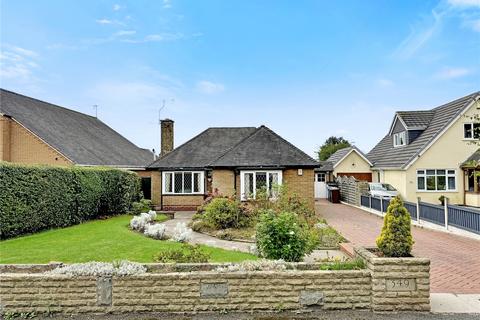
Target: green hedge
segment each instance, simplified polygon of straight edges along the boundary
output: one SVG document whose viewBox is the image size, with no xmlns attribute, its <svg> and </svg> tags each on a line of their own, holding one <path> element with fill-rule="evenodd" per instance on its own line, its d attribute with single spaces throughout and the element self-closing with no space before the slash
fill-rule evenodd
<svg viewBox="0 0 480 320">
<path fill-rule="evenodd" d="M 0 238 L 5 239 L 46 229 L 69 226 L 102 216 L 126 213 L 130 210 L 132 202 L 138 200 L 140 192 L 140 179 L 135 173 L 116 169 L 104 168 L 29 166 L 0 162 Z"/>
</svg>

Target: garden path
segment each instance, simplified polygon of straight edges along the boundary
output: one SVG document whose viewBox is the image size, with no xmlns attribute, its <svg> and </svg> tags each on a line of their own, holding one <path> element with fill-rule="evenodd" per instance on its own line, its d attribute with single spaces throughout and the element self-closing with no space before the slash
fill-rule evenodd
<svg viewBox="0 0 480 320">
<path fill-rule="evenodd" d="M 195 244 L 201 244 L 224 249 L 229 250 L 237 250 L 243 252 L 250 252 L 250 248 L 251 244 L 242 242 L 234 241 L 229 241 L 220 239 L 204 234 L 196 232 L 192 232 L 192 238 L 190 243 Z M 195 212 L 175 212 L 174 219 L 168 220 L 163 222 L 166 226 L 166 234 L 169 236 L 173 235 L 175 228 L 177 224 L 182 222 L 188 225 L 192 218 Z"/>
</svg>

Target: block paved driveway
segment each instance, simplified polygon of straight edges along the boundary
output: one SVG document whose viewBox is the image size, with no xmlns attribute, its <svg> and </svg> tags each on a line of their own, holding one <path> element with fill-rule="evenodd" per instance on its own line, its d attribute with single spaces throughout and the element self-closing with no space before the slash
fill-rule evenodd
<svg viewBox="0 0 480 320">
<path fill-rule="evenodd" d="M 480 241 L 447 233 L 416 227 L 411 227 L 415 243 L 413 247 L 413 255 L 430 258 L 431 262 L 431 292 L 438 293 L 480 293 Z M 360 209 L 342 204 L 333 204 L 325 200 L 321 200 L 316 203 L 316 212 L 326 219 L 328 223 L 338 231 L 354 245 L 363 245 L 374 246 L 376 238 L 380 233 L 383 222 L 382 218 L 364 211 Z"/>
</svg>

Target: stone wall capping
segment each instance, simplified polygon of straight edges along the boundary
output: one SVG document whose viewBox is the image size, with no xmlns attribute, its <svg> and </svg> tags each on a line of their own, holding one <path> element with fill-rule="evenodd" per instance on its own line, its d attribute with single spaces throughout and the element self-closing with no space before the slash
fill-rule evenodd
<svg viewBox="0 0 480 320">
<path fill-rule="evenodd" d="M 356 254 L 366 261 L 366 270 L 319 270 L 319 264 L 295 263 L 296 270 L 274 271 L 258 271 L 216 272 L 215 268 L 229 264 L 146 264 L 148 272 L 142 275 L 128 276 L 82 276 L 54 275 L 45 273 L 61 263 L 38 265 L 0 265 L 0 308 L 7 312 L 45 312 L 49 310 L 63 314 L 93 313 L 156 312 L 190 313 L 227 311 L 232 312 L 249 312 L 253 310 L 271 311 L 286 310 L 303 312 L 315 309 L 370 309 L 376 311 L 428 311 L 430 307 L 429 300 L 429 259 L 413 258 L 402 259 L 390 258 L 379 258 L 365 248 L 356 248 Z"/>
</svg>

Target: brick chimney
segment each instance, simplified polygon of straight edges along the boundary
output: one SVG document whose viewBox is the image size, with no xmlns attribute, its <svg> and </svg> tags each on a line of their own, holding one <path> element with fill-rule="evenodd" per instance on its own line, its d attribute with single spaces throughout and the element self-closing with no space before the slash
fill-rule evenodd
<svg viewBox="0 0 480 320">
<path fill-rule="evenodd" d="M 170 119 L 165 119 L 160 121 L 161 125 L 161 148 L 160 157 L 161 157 L 167 154 L 173 150 L 174 142 L 174 121 Z"/>
</svg>

